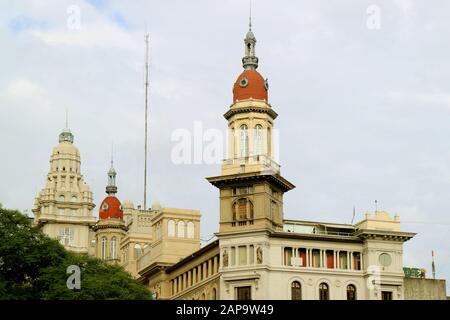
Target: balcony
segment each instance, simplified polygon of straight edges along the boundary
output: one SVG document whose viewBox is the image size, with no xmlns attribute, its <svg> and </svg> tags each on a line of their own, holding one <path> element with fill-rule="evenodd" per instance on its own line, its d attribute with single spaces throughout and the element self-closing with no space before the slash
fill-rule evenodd
<svg viewBox="0 0 450 320">
<path fill-rule="evenodd" d="M 280 173 L 280 165 L 277 163 L 270 157 L 266 155 L 256 155 L 252 156 L 244 157 L 228 159 L 223 160 L 222 165 L 222 174 L 225 175 L 242 173 L 253 172 L 261 172 L 267 174 L 276 174 Z"/>
</svg>

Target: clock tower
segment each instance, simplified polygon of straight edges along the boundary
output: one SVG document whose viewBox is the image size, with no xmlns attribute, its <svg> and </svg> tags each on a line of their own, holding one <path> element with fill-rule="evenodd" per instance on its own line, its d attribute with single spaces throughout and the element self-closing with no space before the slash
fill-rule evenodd
<svg viewBox="0 0 450 320">
<path fill-rule="evenodd" d="M 244 40 L 245 52 L 242 62 L 244 69 L 238 77 L 233 86 L 233 102 L 224 116 L 228 123 L 228 158 L 223 161 L 220 176 L 210 177 L 206 179 L 220 190 L 220 227 L 219 234 L 226 234 L 240 232 L 260 230 L 282 230 L 283 222 L 283 194 L 295 187 L 294 185 L 281 176 L 280 167 L 274 160 L 273 135 L 274 121 L 278 116 L 268 101 L 268 82 L 257 70 L 259 61 L 255 54 L 256 39 L 252 31 L 251 24 Z"/>
</svg>

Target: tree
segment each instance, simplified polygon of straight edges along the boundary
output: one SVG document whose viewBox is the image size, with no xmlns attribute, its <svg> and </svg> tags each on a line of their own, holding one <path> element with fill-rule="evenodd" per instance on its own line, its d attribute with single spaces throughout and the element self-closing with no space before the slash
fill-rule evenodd
<svg viewBox="0 0 450 320">
<path fill-rule="evenodd" d="M 0 208 L 0 299 L 150 299 L 151 295 L 145 286 L 133 279 L 131 275 L 118 266 L 111 266 L 100 260 L 90 257 L 67 252 L 59 242 L 48 237 L 30 223 L 29 219 L 18 211 Z M 72 289 L 67 288 L 67 278 L 71 275 L 67 273 L 67 268 L 72 265 L 78 266 L 81 271 L 81 289 Z"/>
</svg>

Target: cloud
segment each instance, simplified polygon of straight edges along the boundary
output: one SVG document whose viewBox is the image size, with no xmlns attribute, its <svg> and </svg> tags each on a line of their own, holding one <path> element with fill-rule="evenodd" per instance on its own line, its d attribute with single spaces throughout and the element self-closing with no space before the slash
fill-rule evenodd
<svg viewBox="0 0 450 320">
<path fill-rule="evenodd" d="M 26 30 L 39 29 L 45 29 L 48 25 L 49 24 L 45 21 L 34 19 L 28 16 L 24 15 L 20 15 L 11 19 L 8 24 L 8 27 L 11 31 L 16 32 L 21 32 Z"/>
</svg>

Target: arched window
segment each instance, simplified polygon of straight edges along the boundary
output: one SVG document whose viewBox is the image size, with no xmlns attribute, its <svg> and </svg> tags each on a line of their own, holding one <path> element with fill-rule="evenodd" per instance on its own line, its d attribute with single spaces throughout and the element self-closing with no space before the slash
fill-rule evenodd
<svg viewBox="0 0 450 320">
<path fill-rule="evenodd" d="M 211 300 L 216 300 L 217 298 L 217 293 L 215 288 L 213 288 L 211 292 Z"/>
<path fill-rule="evenodd" d="M 106 253 L 107 241 L 106 237 L 103 237 L 101 241 L 101 258 L 102 260 L 106 260 Z"/>
<path fill-rule="evenodd" d="M 112 237 L 111 244 L 111 258 L 113 259 L 117 259 L 117 242 L 116 237 Z"/>
<path fill-rule="evenodd" d="M 255 147 L 254 153 L 255 155 L 259 155 L 263 154 L 263 127 L 260 125 L 256 125 L 255 130 L 255 135 L 254 139 L 255 143 L 254 149 Z"/>
<path fill-rule="evenodd" d="M 254 218 L 253 205 L 251 201 L 245 198 L 241 198 L 236 201 L 233 206 L 233 220 L 245 220 L 250 219 L 250 220 Z"/>
<path fill-rule="evenodd" d="M 205 293 L 202 293 L 201 298 L 201 300 L 206 300 L 206 296 Z"/>
<path fill-rule="evenodd" d="M 134 259 L 136 259 L 136 260 L 141 256 L 142 250 L 140 244 L 135 244 L 134 249 Z"/>
<path fill-rule="evenodd" d="M 300 300 L 302 299 L 301 290 L 301 285 L 299 281 L 293 281 L 291 285 L 291 299 L 294 300 Z"/>
<path fill-rule="evenodd" d="M 240 157 L 248 157 L 248 129 L 246 125 L 242 125 L 240 128 Z"/>
<path fill-rule="evenodd" d="M 356 287 L 352 284 L 351 284 L 347 286 L 347 300 L 356 300 Z"/>
<path fill-rule="evenodd" d="M 194 238 L 194 223 L 190 221 L 190 222 L 187 223 L 187 238 Z"/>
<path fill-rule="evenodd" d="M 177 226 L 178 232 L 178 237 L 183 238 L 185 237 L 185 225 L 184 221 L 179 221 Z"/>
<path fill-rule="evenodd" d="M 168 223 L 168 236 L 171 237 L 175 237 L 175 221 L 173 220 L 169 220 Z"/>
<path fill-rule="evenodd" d="M 329 300 L 329 288 L 327 284 L 325 283 L 321 283 L 319 286 L 319 300 Z"/>
<path fill-rule="evenodd" d="M 64 195 L 60 195 L 59 197 L 59 201 L 65 201 L 65 196 Z"/>
<path fill-rule="evenodd" d="M 76 202 L 77 201 L 77 197 L 76 196 L 72 196 L 71 200 L 72 202 Z"/>
</svg>

